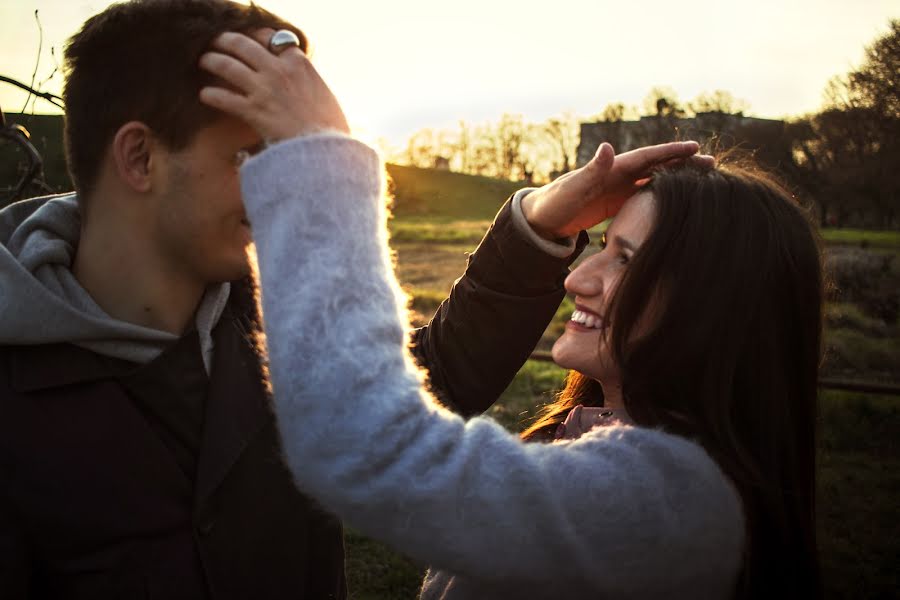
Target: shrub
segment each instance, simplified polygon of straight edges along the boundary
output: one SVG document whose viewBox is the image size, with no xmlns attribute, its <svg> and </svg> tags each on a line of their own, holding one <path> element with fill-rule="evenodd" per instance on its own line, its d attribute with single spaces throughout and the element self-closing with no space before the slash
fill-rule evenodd
<svg viewBox="0 0 900 600">
<path fill-rule="evenodd" d="M 835 299 L 841 302 L 852 302 L 857 304 L 865 314 L 880 320 L 886 324 L 895 325 L 900 314 L 900 269 L 896 264 L 896 254 L 871 251 L 855 248 L 834 248 L 829 252 L 826 264 L 826 270 L 834 285 Z"/>
</svg>

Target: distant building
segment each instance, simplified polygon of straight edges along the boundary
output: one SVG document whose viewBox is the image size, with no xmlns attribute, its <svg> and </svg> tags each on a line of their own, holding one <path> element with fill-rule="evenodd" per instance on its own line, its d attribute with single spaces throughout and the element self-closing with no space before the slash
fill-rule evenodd
<svg viewBox="0 0 900 600">
<path fill-rule="evenodd" d="M 446 157 L 442 156 L 436 156 L 434 159 L 433 168 L 440 170 L 449 171 L 450 169 L 450 159 Z"/>
<path fill-rule="evenodd" d="M 736 146 L 754 152 L 761 164 L 777 168 L 791 163 L 790 144 L 785 135 L 785 122 L 778 120 L 763 119 L 719 112 L 706 112 L 689 118 L 669 116 L 645 116 L 636 121 L 619 121 L 582 123 L 576 161 L 579 168 L 591 159 L 602 142 L 607 141 L 620 153 L 639 147 L 676 140 L 697 140 L 705 151 L 719 151 Z"/>
</svg>

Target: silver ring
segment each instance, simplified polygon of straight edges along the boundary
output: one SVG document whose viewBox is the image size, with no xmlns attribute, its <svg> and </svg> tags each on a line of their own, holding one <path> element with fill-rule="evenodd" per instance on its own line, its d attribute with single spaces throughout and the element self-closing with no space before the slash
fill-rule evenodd
<svg viewBox="0 0 900 600">
<path fill-rule="evenodd" d="M 284 51 L 287 48 L 292 46 L 299 48 L 300 46 L 300 41 L 297 35 L 289 30 L 281 29 L 274 32 L 270 38 L 268 45 L 268 49 L 274 54 L 277 55 Z"/>
</svg>

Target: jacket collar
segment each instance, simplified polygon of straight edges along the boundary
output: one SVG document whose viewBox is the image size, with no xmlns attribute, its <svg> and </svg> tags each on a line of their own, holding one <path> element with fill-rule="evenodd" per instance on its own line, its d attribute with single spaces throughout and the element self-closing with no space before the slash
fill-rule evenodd
<svg viewBox="0 0 900 600">
<path fill-rule="evenodd" d="M 213 332 L 215 350 L 203 433 L 198 460 L 195 500 L 198 504 L 210 496 L 221 483 L 246 448 L 263 427 L 272 420 L 273 414 L 261 373 L 258 356 L 248 326 L 230 312 L 223 316 L 223 322 Z"/>
</svg>

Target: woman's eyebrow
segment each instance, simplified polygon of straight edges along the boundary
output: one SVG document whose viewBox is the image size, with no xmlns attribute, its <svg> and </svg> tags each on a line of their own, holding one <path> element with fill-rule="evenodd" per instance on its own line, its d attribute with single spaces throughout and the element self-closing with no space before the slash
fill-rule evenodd
<svg viewBox="0 0 900 600">
<path fill-rule="evenodd" d="M 615 240 L 618 245 L 633 252 L 637 252 L 638 246 L 631 241 L 616 234 Z"/>
</svg>

